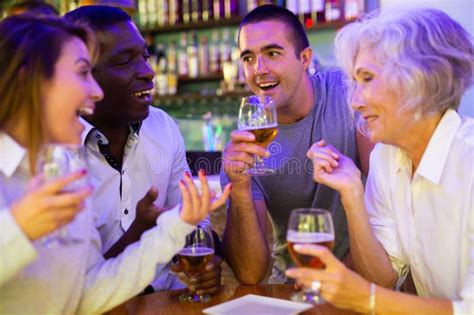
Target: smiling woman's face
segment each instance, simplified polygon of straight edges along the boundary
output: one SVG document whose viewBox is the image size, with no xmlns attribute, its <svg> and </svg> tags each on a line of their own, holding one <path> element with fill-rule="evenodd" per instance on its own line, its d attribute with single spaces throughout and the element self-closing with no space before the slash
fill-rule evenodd
<svg viewBox="0 0 474 315">
<path fill-rule="evenodd" d="M 363 50 L 358 53 L 356 58 L 353 75 L 355 86 L 351 102 L 351 107 L 361 113 L 362 117 L 366 120 L 371 142 L 381 142 L 390 144 L 394 144 L 398 142 L 406 135 L 407 127 L 413 123 L 415 117 L 413 110 L 402 110 L 402 105 L 400 99 L 400 92 L 389 86 L 382 75 L 382 66 L 377 63 L 372 53 L 367 50 Z"/>
<path fill-rule="evenodd" d="M 45 83 L 42 95 L 42 102 L 44 105 L 44 113 L 45 138 L 46 142 L 65 143 L 79 144 L 83 127 L 78 118 L 80 114 L 84 113 L 93 112 L 95 105 L 94 103 L 102 99 L 103 93 L 91 73 L 91 63 L 89 53 L 85 44 L 78 37 L 73 37 L 63 45 L 59 58 L 55 65 L 53 77 Z"/>
</svg>

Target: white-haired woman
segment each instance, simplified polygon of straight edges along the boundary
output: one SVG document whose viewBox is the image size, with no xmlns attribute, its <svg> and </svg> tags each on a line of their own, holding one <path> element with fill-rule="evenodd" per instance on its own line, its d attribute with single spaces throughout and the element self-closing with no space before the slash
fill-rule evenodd
<svg viewBox="0 0 474 315">
<path fill-rule="evenodd" d="M 336 53 L 338 60 L 350 79 L 353 90 L 351 105 L 364 119 L 364 128 L 372 141 L 378 143 L 371 155 L 370 168 L 365 194 L 359 171 L 352 161 L 321 140 L 308 153 L 314 164 L 314 180 L 336 189 L 341 195 L 349 224 L 350 246 L 355 268 L 364 278 L 346 268 L 326 249 L 316 246 L 300 246 L 299 252 L 320 257 L 327 267 L 322 271 L 303 268 L 287 270 L 287 275 L 296 279 L 299 284 L 319 290 L 326 300 L 340 307 L 373 314 L 474 314 L 474 119 L 460 116 L 456 111 L 463 93 L 473 83 L 474 51 L 472 37 L 462 27 L 443 12 L 433 9 L 416 9 L 407 12 L 374 16 L 345 27 L 336 37 Z M 409 269 L 412 273 L 418 296 L 405 294 L 391 290 L 404 278 Z"/>
</svg>

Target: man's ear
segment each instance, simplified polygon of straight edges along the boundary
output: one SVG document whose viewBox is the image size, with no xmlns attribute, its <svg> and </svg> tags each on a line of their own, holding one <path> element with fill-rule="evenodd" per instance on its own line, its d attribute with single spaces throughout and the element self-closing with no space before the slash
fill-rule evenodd
<svg viewBox="0 0 474 315">
<path fill-rule="evenodd" d="M 307 47 L 303 49 L 300 54 L 300 60 L 301 60 L 305 70 L 307 70 L 312 60 L 313 52 L 311 47 Z"/>
</svg>

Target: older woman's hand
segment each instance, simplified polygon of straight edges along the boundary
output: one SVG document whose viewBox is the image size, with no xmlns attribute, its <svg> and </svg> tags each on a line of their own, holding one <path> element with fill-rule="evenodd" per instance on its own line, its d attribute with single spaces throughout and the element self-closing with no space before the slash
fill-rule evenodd
<svg viewBox="0 0 474 315">
<path fill-rule="evenodd" d="M 314 245 L 295 245 L 293 249 L 302 254 L 318 257 L 325 265 L 325 269 L 299 268 L 291 268 L 286 271 L 287 276 L 296 280 L 297 284 L 301 285 L 307 288 L 311 288 L 314 281 L 319 281 L 321 285 L 319 290 L 320 294 L 324 299 L 337 307 L 351 309 L 363 313 L 367 313 L 369 308 L 370 288 L 370 284 L 360 276 L 347 268 L 325 247 Z"/>
<path fill-rule="evenodd" d="M 325 140 L 320 140 L 312 145 L 312 146 L 307 153 L 307 157 L 312 160 L 314 169 L 313 174 L 314 181 L 328 186 L 342 194 L 346 191 L 350 191 L 354 189 L 354 187 L 362 187 L 361 177 L 361 173 L 354 163 L 351 159 L 341 154 L 337 149 L 330 145 L 326 145 Z"/>
</svg>

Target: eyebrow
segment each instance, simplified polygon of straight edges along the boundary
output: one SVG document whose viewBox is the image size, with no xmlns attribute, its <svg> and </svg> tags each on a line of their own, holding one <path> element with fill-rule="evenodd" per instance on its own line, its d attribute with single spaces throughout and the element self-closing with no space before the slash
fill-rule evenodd
<svg viewBox="0 0 474 315">
<path fill-rule="evenodd" d="M 277 49 L 281 50 L 285 49 L 281 46 L 277 44 L 270 44 L 261 48 L 261 52 L 272 49 Z M 240 59 L 241 58 L 245 55 L 250 54 L 251 52 L 251 51 L 247 49 L 243 51 L 242 51 L 240 55 Z"/>
<path fill-rule="evenodd" d="M 77 59 L 75 63 L 76 64 L 78 64 L 82 62 L 86 63 L 86 65 L 90 67 L 91 66 L 91 62 L 87 59 L 83 57 L 81 57 Z"/>
</svg>

